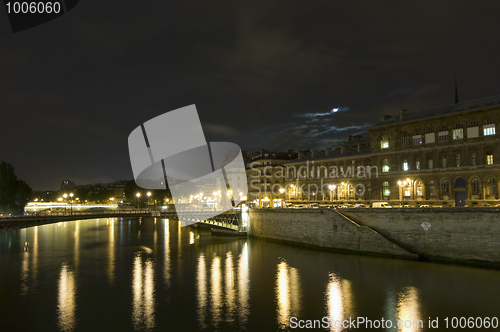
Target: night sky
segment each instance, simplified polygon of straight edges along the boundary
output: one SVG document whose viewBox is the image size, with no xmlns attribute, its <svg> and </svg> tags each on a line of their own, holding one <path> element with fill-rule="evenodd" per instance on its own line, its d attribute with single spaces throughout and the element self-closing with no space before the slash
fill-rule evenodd
<svg viewBox="0 0 500 332">
<path fill-rule="evenodd" d="M 132 179 L 127 140 L 129 133 L 140 124 L 158 115 L 187 105 L 196 104 L 207 140 L 235 142 L 248 151 L 278 148 L 282 150 L 333 147 L 350 135 L 362 132 L 369 126 L 379 122 L 382 114 L 396 114 L 399 108 L 415 111 L 454 103 L 454 79 L 457 74 L 460 102 L 500 94 L 500 2 L 470 1 L 211 1 L 94 1 L 82 0 L 73 10 L 54 21 L 17 33 L 12 33 L 5 10 L 0 9 L 0 159 L 12 164 L 18 176 L 35 189 L 57 189 L 64 178 L 80 184 Z"/>
</svg>

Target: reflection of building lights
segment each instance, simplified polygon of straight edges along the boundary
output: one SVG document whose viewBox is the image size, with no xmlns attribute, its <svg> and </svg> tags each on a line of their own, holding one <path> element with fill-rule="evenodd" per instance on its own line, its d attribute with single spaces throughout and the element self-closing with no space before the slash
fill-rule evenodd
<svg viewBox="0 0 500 332">
<path fill-rule="evenodd" d="M 289 325 L 291 317 L 297 317 L 300 309 L 300 286 L 298 270 L 289 266 L 284 260 L 278 264 L 278 269 L 276 279 L 276 292 L 277 308 L 278 322 L 283 328 Z"/>
<path fill-rule="evenodd" d="M 397 320 L 402 322 L 403 326 L 399 326 L 399 332 L 406 332 L 421 331 L 423 328 L 423 321 L 421 318 L 421 314 L 419 298 L 418 290 L 414 287 L 408 287 L 405 291 L 400 293 L 399 295 L 396 312 L 397 314 Z"/>
<path fill-rule="evenodd" d="M 63 331 L 70 331 L 74 329 L 75 325 L 76 297 L 76 288 L 75 277 L 73 273 L 65 263 L 61 269 L 59 280 L 58 295 L 58 307 L 59 325 Z"/>
<path fill-rule="evenodd" d="M 189 233 L 189 244 L 194 244 L 194 234 L 191 230 Z"/>
</svg>

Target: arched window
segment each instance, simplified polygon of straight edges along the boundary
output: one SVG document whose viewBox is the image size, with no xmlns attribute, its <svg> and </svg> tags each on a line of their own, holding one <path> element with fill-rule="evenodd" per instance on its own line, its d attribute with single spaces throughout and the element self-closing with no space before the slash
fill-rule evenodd
<svg viewBox="0 0 500 332">
<path fill-rule="evenodd" d="M 421 131 L 417 129 L 412 137 L 412 144 L 414 145 L 418 145 L 423 143 Z"/>
<path fill-rule="evenodd" d="M 472 194 L 474 195 L 478 195 L 480 194 L 479 185 L 479 180 L 477 179 L 473 179 L 472 182 Z"/>
<path fill-rule="evenodd" d="M 422 197 L 423 195 L 423 185 L 422 181 L 418 180 L 420 181 L 417 181 L 416 186 L 416 193 L 417 197 Z"/>
<path fill-rule="evenodd" d="M 467 138 L 474 138 L 479 137 L 479 129 L 478 124 L 476 121 L 472 121 L 468 123 L 467 134 Z"/>
<path fill-rule="evenodd" d="M 388 159 L 383 159 L 382 168 L 382 172 L 389 172 L 390 168 L 389 166 Z"/>
<path fill-rule="evenodd" d="M 434 129 L 432 128 L 428 128 L 425 135 L 425 143 L 427 144 L 431 143 L 435 143 L 435 138 Z"/>
<path fill-rule="evenodd" d="M 440 131 L 438 133 L 438 141 L 440 142 L 444 141 L 448 141 L 449 133 L 446 126 L 442 126 L 440 129 Z"/>
<path fill-rule="evenodd" d="M 491 198 L 496 197 L 497 193 L 497 188 L 496 181 L 494 178 L 490 178 L 488 181 L 487 191 L 487 195 Z"/>
<path fill-rule="evenodd" d="M 383 182 L 382 192 L 384 197 L 388 197 L 390 196 L 390 192 L 389 185 L 388 181 L 384 181 L 386 182 Z"/>
<path fill-rule="evenodd" d="M 384 149 L 389 148 L 389 141 L 387 136 L 385 135 L 381 138 L 380 145 L 381 149 Z"/>
<path fill-rule="evenodd" d="M 444 180 L 442 183 L 442 191 L 443 195 L 449 195 L 449 184 L 448 180 Z"/>
<path fill-rule="evenodd" d="M 495 124 L 493 120 L 491 119 L 487 119 L 484 121 L 483 128 L 483 134 L 484 136 L 495 135 Z"/>
<path fill-rule="evenodd" d="M 410 144 L 409 136 L 408 132 L 403 132 L 401 136 L 401 144 L 402 146 L 406 146 Z"/>
<path fill-rule="evenodd" d="M 434 181 L 430 181 L 429 184 L 429 196 L 431 197 L 435 197 L 436 192 L 435 191 L 435 183 Z"/>
<path fill-rule="evenodd" d="M 452 139 L 463 139 L 463 126 L 460 124 L 456 124 L 453 129 L 452 132 Z"/>
</svg>

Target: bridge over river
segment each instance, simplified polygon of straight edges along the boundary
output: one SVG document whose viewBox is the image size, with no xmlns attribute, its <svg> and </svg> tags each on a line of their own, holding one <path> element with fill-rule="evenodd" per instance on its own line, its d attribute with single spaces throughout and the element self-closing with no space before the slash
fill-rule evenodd
<svg viewBox="0 0 500 332">
<path fill-rule="evenodd" d="M 172 211 L 167 212 L 163 211 L 141 210 L 105 210 L 101 211 L 88 211 L 66 212 L 54 212 L 44 215 L 0 216 L 0 231 L 18 228 L 24 228 L 38 225 L 75 220 L 106 218 L 143 217 L 155 217 L 173 219 L 178 219 L 176 212 Z M 223 212 L 213 218 L 203 219 L 203 211 L 182 212 L 189 217 L 179 220 L 188 224 L 200 223 L 199 224 L 213 227 L 237 234 L 246 232 L 247 222 L 242 216 L 241 210 L 236 209 Z"/>
</svg>

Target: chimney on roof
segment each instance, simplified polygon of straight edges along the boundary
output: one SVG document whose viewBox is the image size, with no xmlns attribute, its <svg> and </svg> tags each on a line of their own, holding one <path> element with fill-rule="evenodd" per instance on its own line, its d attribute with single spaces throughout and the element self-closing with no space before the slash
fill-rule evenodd
<svg viewBox="0 0 500 332">
<path fill-rule="evenodd" d="M 311 154 L 311 158 L 313 158 L 317 156 L 317 150 L 312 150 Z"/>
<path fill-rule="evenodd" d="M 325 151 L 325 155 L 328 156 L 331 154 L 332 149 L 330 148 L 326 148 Z"/>
<path fill-rule="evenodd" d="M 402 120 L 406 115 L 408 111 L 405 109 L 400 109 L 399 112 L 400 120 Z"/>
<path fill-rule="evenodd" d="M 392 117 L 391 115 L 382 115 L 382 121 L 384 121 Z"/>
<path fill-rule="evenodd" d="M 298 151 L 298 159 L 302 159 L 304 155 L 303 151 Z"/>
</svg>

